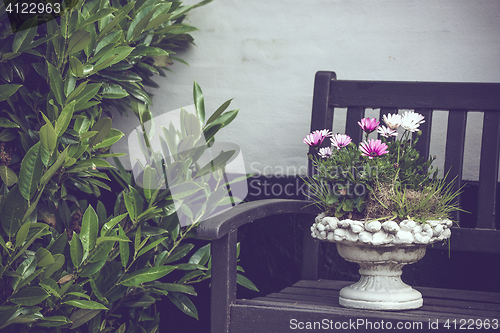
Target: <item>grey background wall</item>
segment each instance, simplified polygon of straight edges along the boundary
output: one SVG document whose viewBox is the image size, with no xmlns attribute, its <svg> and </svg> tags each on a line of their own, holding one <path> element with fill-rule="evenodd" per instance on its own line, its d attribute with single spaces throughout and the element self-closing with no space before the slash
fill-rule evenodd
<svg viewBox="0 0 500 333">
<path fill-rule="evenodd" d="M 179 56 L 191 65 L 173 64 L 167 78 L 155 78 L 162 88 L 155 92 L 153 111 L 155 115 L 192 104 L 192 84 L 195 79 L 203 89 L 209 114 L 227 99 L 234 98 L 232 106 L 241 110 L 234 122 L 220 133 L 218 141 L 230 141 L 241 146 L 247 172 L 283 175 L 294 175 L 300 167 L 306 165 L 306 148 L 301 139 L 309 132 L 314 73 L 319 70 L 334 70 L 339 79 L 382 80 L 500 82 L 500 1 L 496 0 L 297 0 L 214 0 L 213 2 L 190 13 L 187 22 L 199 28 L 193 35 L 196 45 Z M 478 166 L 475 162 L 479 152 L 482 117 L 472 113 L 465 158 L 465 177 L 471 179 L 477 179 Z M 114 123 L 127 134 L 137 125 L 133 117 L 117 118 Z M 444 138 L 437 130 L 431 149 L 436 155 L 441 151 Z M 446 113 L 436 116 L 441 123 L 446 122 Z M 128 151 L 125 138 L 119 150 Z M 188 0 L 184 4 L 193 4 L 198 1 Z"/>
</svg>

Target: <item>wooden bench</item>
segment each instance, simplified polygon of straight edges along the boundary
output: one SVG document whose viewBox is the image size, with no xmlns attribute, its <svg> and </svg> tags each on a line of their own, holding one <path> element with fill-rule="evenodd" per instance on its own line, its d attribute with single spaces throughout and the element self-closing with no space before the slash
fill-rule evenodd
<svg viewBox="0 0 500 333">
<path fill-rule="evenodd" d="M 424 306 L 418 310 L 396 311 L 373 311 L 342 308 L 338 304 L 339 289 L 353 282 L 318 280 L 318 252 L 319 242 L 313 239 L 307 230 L 304 236 L 302 274 L 301 280 L 280 292 L 253 299 L 236 299 L 236 248 L 238 227 L 268 216 L 283 214 L 297 214 L 296 222 L 310 227 L 318 210 L 308 202 L 299 200 L 267 199 L 242 204 L 201 224 L 197 230 L 198 238 L 212 240 L 212 269 L 211 332 L 257 333 L 337 330 L 357 332 L 382 331 L 386 329 L 409 329 L 416 332 L 436 331 L 436 324 L 445 332 L 467 328 L 478 328 L 480 324 L 491 330 L 496 327 L 500 331 L 500 293 L 415 287 L 424 295 Z M 380 109 L 380 115 L 396 112 L 400 109 L 413 109 L 427 118 L 421 126 L 423 133 L 418 143 L 420 154 L 429 155 L 432 120 L 435 110 L 448 110 L 448 128 L 446 133 L 445 170 L 450 170 L 449 179 L 457 177 L 456 188 L 466 184 L 462 177 L 467 113 L 471 111 L 484 112 L 477 203 L 477 213 L 467 227 L 452 228 L 451 250 L 493 253 L 500 253 L 500 233 L 496 202 L 500 144 L 500 83 L 463 83 L 358 81 L 336 80 L 335 72 L 318 72 L 315 78 L 311 130 L 331 128 L 336 108 L 347 108 L 345 131 L 358 144 L 363 134 L 356 122 L 364 116 L 367 108 Z"/>
</svg>

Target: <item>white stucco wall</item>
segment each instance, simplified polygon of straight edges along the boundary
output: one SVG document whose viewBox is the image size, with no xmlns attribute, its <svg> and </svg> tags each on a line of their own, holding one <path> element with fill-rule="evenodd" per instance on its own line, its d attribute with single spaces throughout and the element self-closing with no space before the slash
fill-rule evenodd
<svg viewBox="0 0 500 333">
<path fill-rule="evenodd" d="M 218 141 L 232 141 L 241 146 L 248 172 L 282 173 L 288 165 L 289 174 L 294 172 L 292 167 L 306 165 L 306 148 L 301 139 L 309 132 L 314 73 L 319 70 L 334 70 L 339 79 L 382 80 L 500 82 L 500 1 L 496 0 L 301 0 L 215 0 L 210 4 L 196 9 L 189 14 L 187 22 L 199 28 L 193 35 L 196 45 L 179 56 L 191 65 L 173 64 L 167 78 L 156 78 L 162 88 L 155 92 L 153 111 L 157 115 L 192 103 L 192 84 L 195 79 L 203 89 L 208 115 L 227 99 L 234 98 L 232 106 L 241 110 L 234 123 L 219 133 Z M 477 167 L 474 163 L 476 149 L 468 149 L 466 153 L 466 177 L 476 179 Z M 125 132 L 130 131 L 138 123 L 131 123 L 133 116 L 116 120 Z M 480 133 L 473 130 L 472 142 L 478 142 Z M 433 146 L 433 150 L 439 153 L 440 146 Z M 188 0 L 185 4 L 192 4 L 198 1 Z"/>
</svg>

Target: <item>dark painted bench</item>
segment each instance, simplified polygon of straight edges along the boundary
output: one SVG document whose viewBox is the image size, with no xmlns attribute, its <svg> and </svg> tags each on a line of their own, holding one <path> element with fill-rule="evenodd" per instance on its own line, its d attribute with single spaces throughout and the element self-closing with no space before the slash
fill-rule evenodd
<svg viewBox="0 0 500 333">
<path fill-rule="evenodd" d="M 367 332 L 401 328 L 419 332 L 430 331 L 436 332 L 436 324 L 444 331 L 478 328 L 480 324 L 485 328 L 500 330 L 500 293 L 415 287 L 424 295 L 424 306 L 416 310 L 387 312 L 349 309 L 338 306 L 338 293 L 341 287 L 353 282 L 318 280 L 318 242 L 311 237 L 306 226 L 301 280 L 280 292 L 253 299 L 236 299 L 236 254 L 237 232 L 240 226 L 269 216 L 283 214 L 297 214 L 296 221 L 309 227 L 319 210 L 305 201 L 277 199 L 267 199 L 242 204 L 201 224 L 197 230 L 198 238 L 212 240 L 212 272 L 211 333 L 231 332 L 240 333 L 314 331 L 334 330 Z M 484 112 L 477 203 L 477 213 L 467 227 L 452 228 L 451 251 L 468 251 L 500 254 L 500 223 L 498 219 L 497 192 L 500 140 L 500 83 L 460 83 L 361 81 L 337 80 L 334 72 L 318 72 L 315 79 L 311 131 L 326 128 L 332 129 L 335 108 L 347 108 L 346 131 L 357 144 L 363 135 L 356 121 L 363 117 L 367 108 L 380 109 L 380 118 L 387 113 L 393 113 L 400 109 L 413 109 L 427 118 L 421 126 L 423 133 L 418 143 L 420 154 L 429 155 L 430 135 L 434 110 L 448 110 L 448 125 L 446 138 L 445 169 L 450 171 L 448 180 L 457 177 L 456 188 L 465 184 L 462 173 L 467 115 L 469 111 Z M 457 214 L 456 219 L 461 220 L 463 216 Z"/>
</svg>

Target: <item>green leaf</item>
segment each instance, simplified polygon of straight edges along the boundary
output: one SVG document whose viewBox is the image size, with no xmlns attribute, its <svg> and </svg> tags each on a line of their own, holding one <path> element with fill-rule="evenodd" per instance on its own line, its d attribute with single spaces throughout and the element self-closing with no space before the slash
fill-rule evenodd
<svg viewBox="0 0 500 333">
<path fill-rule="evenodd" d="M 122 82 L 121 85 L 124 88 L 134 97 L 139 100 L 150 105 L 152 104 L 151 98 L 150 97 L 147 92 L 136 83 L 132 83 Z"/>
<path fill-rule="evenodd" d="M 24 223 L 19 229 L 16 235 L 16 242 L 15 247 L 17 248 L 22 246 L 25 241 L 29 231 L 30 227 L 30 223 Z"/>
<path fill-rule="evenodd" d="M 110 163 L 103 159 L 97 158 L 89 158 L 91 159 L 80 160 L 73 165 L 72 167 L 67 169 L 66 172 L 69 173 L 84 171 L 89 170 L 87 169 L 91 168 L 94 170 L 97 168 L 113 168 L 113 167 Z"/>
<path fill-rule="evenodd" d="M 11 128 L 5 128 L 0 134 L 0 141 L 8 142 L 14 140 L 16 137 L 17 131 Z"/>
<path fill-rule="evenodd" d="M 127 236 L 123 236 L 117 235 L 119 236 L 108 236 L 98 237 L 96 243 L 96 245 L 98 245 L 105 242 L 114 242 L 118 241 L 123 242 L 131 242 L 131 241 Z"/>
<path fill-rule="evenodd" d="M 232 100 L 233 99 L 230 99 L 222 104 L 209 118 L 207 121 L 207 125 L 211 123 L 221 116 L 222 113 L 227 109 L 230 104 Z"/>
<path fill-rule="evenodd" d="M 70 295 L 78 297 L 82 297 L 88 300 L 90 300 L 90 296 L 88 295 L 84 292 L 69 292 L 65 294 L 65 296 L 69 296 Z"/>
<path fill-rule="evenodd" d="M 182 263 L 184 264 L 178 264 L 177 267 L 178 270 L 192 271 L 195 270 L 200 270 L 204 271 L 209 269 L 208 268 L 204 266 L 196 264 L 186 263 Z"/>
<path fill-rule="evenodd" d="M 162 48 L 143 45 L 141 44 L 142 45 L 138 45 L 130 55 L 131 57 L 140 56 L 149 57 L 153 57 L 167 55 L 170 53 Z M 153 70 L 155 70 L 154 68 L 153 66 Z"/>
<path fill-rule="evenodd" d="M 15 304 L 27 306 L 33 306 L 38 304 L 45 300 L 49 295 L 45 290 L 39 287 L 27 287 L 19 291 L 12 295 L 10 301 Z"/>
<path fill-rule="evenodd" d="M 76 311 L 71 315 L 70 319 L 73 323 L 70 329 L 74 329 L 86 323 L 96 316 L 101 310 L 100 310 L 81 309 Z"/>
<path fill-rule="evenodd" d="M 143 176 L 143 180 L 142 184 L 144 195 L 147 201 L 150 201 L 153 191 L 157 189 L 159 186 L 157 179 L 157 171 L 149 165 L 147 165 L 144 170 Z"/>
<path fill-rule="evenodd" d="M 124 71 L 120 72 L 113 72 L 109 73 L 99 72 L 98 75 L 104 78 L 119 82 L 139 82 L 143 80 L 143 78 L 139 75 L 131 71 Z"/>
<path fill-rule="evenodd" d="M 69 39 L 67 54 L 72 54 L 78 52 L 82 50 L 89 44 L 91 40 L 91 36 L 89 32 L 80 30 L 75 32 L 71 35 L 70 41 Z"/>
<path fill-rule="evenodd" d="M 8 129 L 4 129 L 0 134 L 0 141 L 8 142 L 14 140 L 16 137 L 16 133 L 18 132 L 13 129 L 7 128 Z"/>
<path fill-rule="evenodd" d="M 83 247 L 80 239 L 78 235 L 73 230 L 73 236 L 70 242 L 70 253 L 73 265 L 77 268 L 80 266 L 83 258 Z"/>
<path fill-rule="evenodd" d="M 224 167 L 226 164 L 234 154 L 235 153 L 234 149 L 226 152 L 222 151 L 221 152 L 221 153 L 210 162 L 202 168 L 199 171 L 195 176 L 200 177 L 207 174 L 215 171 Z"/>
<path fill-rule="evenodd" d="M 160 266 L 158 267 L 154 267 L 142 269 L 130 274 L 126 274 L 122 280 L 119 284 L 126 286 L 135 286 L 144 283 L 150 282 L 159 279 L 168 274 L 176 268 L 176 266 Z"/>
<path fill-rule="evenodd" d="M 59 169 L 62 166 L 68 154 L 69 145 L 62 153 L 60 153 L 53 165 L 44 173 L 40 180 L 40 185 L 46 184 Z"/>
<path fill-rule="evenodd" d="M 14 39 L 12 44 L 12 48 L 13 52 L 22 52 L 29 48 L 30 45 L 36 35 L 37 31 L 38 22 L 37 21 L 37 16 L 34 17 L 24 22 L 19 29 L 15 34 Z"/>
<path fill-rule="evenodd" d="M 129 256 L 130 252 L 129 245 L 127 242 L 119 242 L 120 258 L 123 267 L 126 268 L 129 260 Z M 126 235 L 122 227 L 119 224 L 119 236 L 126 237 Z"/>
<path fill-rule="evenodd" d="M 129 42 L 137 39 L 142 33 L 148 24 L 157 8 L 157 6 L 150 6 L 143 9 L 136 14 L 129 27 L 127 33 L 127 39 Z"/>
<path fill-rule="evenodd" d="M 89 280 L 91 287 L 92 291 L 101 303 L 107 304 L 109 303 L 108 301 L 101 293 L 95 282 L 95 280 L 91 277 L 90 276 Z"/>
<path fill-rule="evenodd" d="M 240 110 L 233 110 L 225 112 L 217 118 L 213 120 L 209 127 L 205 128 L 207 129 L 213 126 L 217 125 L 221 125 L 221 128 L 225 127 L 235 119 L 239 111 Z"/>
<path fill-rule="evenodd" d="M 60 299 L 61 295 L 61 291 L 56 281 L 50 278 L 45 278 L 41 281 L 40 281 L 39 285 L 43 288 L 48 292 L 53 295 Z"/>
<path fill-rule="evenodd" d="M 123 213 L 125 214 L 122 214 L 113 218 L 102 226 L 100 235 L 103 237 L 108 235 L 111 230 L 120 222 L 126 217 L 127 213 Z"/>
<path fill-rule="evenodd" d="M 162 283 L 158 282 L 154 284 L 154 288 L 158 288 L 171 292 L 176 292 L 183 293 L 195 296 L 197 296 L 197 294 L 193 286 L 185 285 L 181 284 L 167 283 Z"/>
<path fill-rule="evenodd" d="M 106 137 L 99 143 L 94 145 L 92 149 L 97 149 L 111 146 L 112 145 L 121 139 L 124 135 L 124 133 L 117 129 L 111 128 L 110 131 Z"/>
<path fill-rule="evenodd" d="M 2 210 L 1 208 L 0 213 L 0 219 L 3 229 L 9 237 L 14 236 L 20 227 L 21 226 L 21 222 L 26 210 L 27 203 L 26 201 L 20 192 L 16 184 L 8 193 L 3 202 Z"/>
<path fill-rule="evenodd" d="M 209 243 L 199 249 L 193 254 L 189 260 L 189 263 L 203 265 L 205 265 L 208 261 L 210 257 L 211 244 Z"/>
<path fill-rule="evenodd" d="M 181 311 L 188 315 L 197 319 L 198 319 L 198 314 L 196 308 L 190 299 L 185 295 L 181 293 L 176 292 L 172 292 L 167 295 L 167 296 Z"/>
<path fill-rule="evenodd" d="M 202 127 L 205 121 L 205 112 L 204 99 L 201 88 L 197 83 L 195 80 L 193 87 L 193 94 L 195 105 L 197 116 L 200 122 L 200 124 Z"/>
<path fill-rule="evenodd" d="M 237 283 L 246 288 L 255 291 L 259 291 L 255 285 L 247 278 L 244 276 L 240 274 L 237 274 Z"/>
<path fill-rule="evenodd" d="M 114 245 L 115 245 L 115 241 L 111 241 L 103 242 L 99 242 L 96 246 L 94 250 L 90 254 L 89 258 L 89 262 L 92 263 L 104 260 L 106 260 Z M 100 237 L 96 240 L 98 241 L 103 237 Z"/>
<path fill-rule="evenodd" d="M 119 85 L 117 84 L 111 84 L 102 88 L 101 93 L 102 97 L 108 99 L 120 99 L 125 97 L 129 95 L 129 93 Z"/>
<path fill-rule="evenodd" d="M 108 308 L 102 304 L 94 301 L 84 300 L 69 300 L 62 303 L 67 304 L 81 309 L 98 310 L 108 310 Z"/>
<path fill-rule="evenodd" d="M 92 262 L 85 265 L 79 275 L 82 277 L 89 277 L 100 271 L 102 269 L 106 262 L 106 258 L 104 259 L 96 262 Z M 99 255 L 99 257 L 102 257 L 102 251 Z M 102 244 L 103 248 L 107 246 Z"/>
<path fill-rule="evenodd" d="M 54 128 L 51 124 L 44 124 L 40 129 L 39 134 L 41 145 L 51 153 L 53 152 L 57 144 L 57 136 L 56 132 Z"/>
<path fill-rule="evenodd" d="M 121 304 L 126 307 L 147 308 L 151 306 L 152 304 L 156 302 L 155 298 L 147 294 L 140 294 L 136 295 L 128 296 Z"/>
<path fill-rule="evenodd" d="M 83 93 L 87 87 L 88 82 L 86 81 L 78 85 L 78 87 L 71 92 L 67 98 L 68 103 L 69 102 L 73 100 L 76 100 L 76 97 L 81 97 Z M 75 121 L 75 130 L 77 130 L 80 134 L 81 132 L 76 129 L 77 125 L 76 124 L 78 123 L 83 125 L 85 123 L 83 122 L 88 122 L 89 120 L 85 118 Z M 91 96 L 89 99 L 92 98 Z"/>
<path fill-rule="evenodd" d="M 72 323 L 71 322 L 68 318 L 64 316 L 59 315 L 57 316 L 45 316 L 37 321 L 36 326 L 45 327 L 57 327 L 62 326 L 68 324 Z"/>
<path fill-rule="evenodd" d="M 180 259 L 187 255 L 191 250 L 194 246 L 193 244 L 187 243 L 189 244 L 185 244 L 177 248 L 168 258 L 165 262 L 165 263 L 169 263 Z"/>
<path fill-rule="evenodd" d="M 64 107 L 61 113 L 56 121 L 55 130 L 57 137 L 59 137 L 63 135 L 67 128 L 73 116 L 74 109 L 76 102 L 77 101 L 71 101 L 69 104 Z"/>
<path fill-rule="evenodd" d="M 87 18 L 83 24 L 82 27 L 84 27 L 92 23 L 100 20 L 107 17 L 108 15 L 113 13 L 117 11 L 117 9 L 113 8 L 101 8 L 95 13 L 94 13 Z"/>
<path fill-rule="evenodd" d="M 149 30 L 155 28 L 164 23 L 168 21 L 171 16 L 171 14 L 162 14 L 152 18 L 149 22 L 145 29 L 145 30 Z"/>
<path fill-rule="evenodd" d="M 64 105 L 65 100 L 64 89 L 64 85 L 63 80 L 61 74 L 51 63 L 47 62 L 50 87 L 57 101 L 60 105 Z"/>
<path fill-rule="evenodd" d="M 83 216 L 81 229 L 80 233 L 80 237 L 82 244 L 84 252 L 84 257 L 93 249 L 96 243 L 98 232 L 99 225 L 98 221 L 98 217 L 93 207 L 90 204 Z"/>
<path fill-rule="evenodd" d="M 110 50 L 106 51 L 103 55 L 99 56 L 99 59 L 94 66 L 89 74 L 94 74 L 104 69 L 112 66 L 127 58 L 134 48 L 127 46 L 121 46 Z M 94 58 L 90 60 L 95 60 Z M 103 50 L 100 51 L 103 52 Z"/>
<path fill-rule="evenodd" d="M 0 329 L 6 326 L 5 324 L 9 325 L 8 323 L 9 319 L 13 317 L 18 311 L 20 306 L 7 306 L 9 307 L 4 307 L 0 308 Z"/>
<path fill-rule="evenodd" d="M 158 245 L 166 239 L 170 238 L 168 237 L 163 237 L 153 242 L 140 250 L 137 256 L 138 257 L 144 254 Z"/>
<path fill-rule="evenodd" d="M 91 148 L 95 145 L 103 141 L 106 136 L 110 133 L 112 125 L 112 120 L 108 117 L 104 118 L 102 118 L 92 126 L 91 131 L 96 131 L 99 133 L 89 139 L 89 148 Z"/>
<path fill-rule="evenodd" d="M 46 229 L 48 229 L 48 225 L 44 224 L 41 224 L 42 226 L 39 231 L 38 231 L 33 235 L 28 234 L 28 239 L 24 245 L 16 254 L 12 260 L 12 262 L 14 261 L 25 252 L 28 248 L 35 240 L 44 235 L 46 235 L 45 230 Z M 34 227 L 34 224 L 30 227 L 36 230 Z M 40 222 L 36 224 L 40 225 Z"/>
<path fill-rule="evenodd" d="M 123 32 L 120 28 L 120 30 L 116 30 L 110 33 L 103 38 L 95 47 L 94 53 L 97 55 L 101 49 L 108 45 L 117 44 L 122 37 L 123 36 Z"/>
<path fill-rule="evenodd" d="M 182 120 L 181 127 L 183 130 L 184 135 L 185 133 L 186 138 L 182 139 L 184 140 L 192 136 L 195 140 L 199 138 L 201 134 L 201 126 L 198 119 L 195 115 L 191 114 L 185 114 L 185 115 Z M 193 148 L 194 144 L 191 144 L 187 146 L 188 147 L 182 149 L 180 148 L 181 144 L 179 144 L 179 148 L 178 150 L 182 152 L 183 150 L 185 151 Z"/>
<path fill-rule="evenodd" d="M 46 267 L 43 273 L 42 278 L 48 278 L 50 277 L 64 265 L 65 261 L 65 256 L 62 254 L 55 254 L 53 255 L 54 259 L 54 263 Z"/>
<path fill-rule="evenodd" d="M 77 77 L 78 77 L 82 76 L 83 72 L 83 65 L 80 61 L 80 60 L 72 56 L 69 59 L 70 67 L 73 74 Z"/>
<path fill-rule="evenodd" d="M 84 110 L 90 108 L 89 103 L 100 103 L 97 101 L 89 101 L 96 96 L 100 89 L 103 83 L 92 83 L 94 84 L 89 84 L 85 86 L 83 90 L 79 94 L 73 95 L 73 94 L 78 88 L 73 91 L 68 97 L 68 101 L 72 100 L 73 97 L 76 101 L 76 103 L 74 108 L 74 112 Z"/>
<path fill-rule="evenodd" d="M 80 140 L 83 141 L 92 137 L 98 133 L 97 131 L 87 131 L 89 132 L 82 133 L 80 136 Z M 88 146 L 87 147 L 88 149 Z"/>
<path fill-rule="evenodd" d="M 5 85 L 0 85 L 0 102 L 5 100 L 14 94 L 22 85 L 12 84 L 7 84 Z"/>
<path fill-rule="evenodd" d="M 13 122 L 6 118 L 2 117 L 0 117 L 0 128 L 20 128 L 20 126 L 14 122 Z"/>
<path fill-rule="evenodd" d="M 141 214 L 143 209 L 143 202 L 142 198 L 135 188 L 131 186 L 129 186 L 129 191 L 128 193 L 124 193 L 123 192 L 125 205 L 130 216 L 131 220 L 136 220 L 137 216 Z"/>
<path fill-rule="evenodd" d="M 9 187 L 17 183 L 18 179 L 18 178 L 14 171 L 13 171 L 8 167 L 4 165 L 0 165 L 0 177 L 7 187 Z"/>
<path fill-rule="evenodd" d="M 38 267 L 44 267 L 52 264 L 56 261 L 55 260 L 50 252 L 46 249 L 42 247 L 37 250 L 36 254 L 37 264 Z"/>
<path fill-rule="evenodd" d="M 122 7 L 116 15 L 104 28 L 99 34 L 97 38 L 98 43 L 101 39 L 102 39 L 117 25 L 121 22 L 132 9 L 135 5 L 136 1 L 129 3 Z"/>
</svg>

